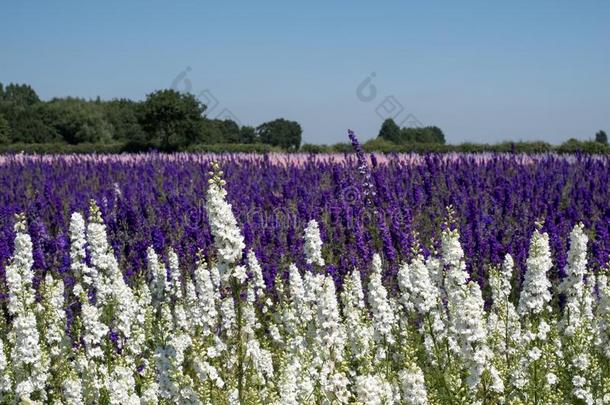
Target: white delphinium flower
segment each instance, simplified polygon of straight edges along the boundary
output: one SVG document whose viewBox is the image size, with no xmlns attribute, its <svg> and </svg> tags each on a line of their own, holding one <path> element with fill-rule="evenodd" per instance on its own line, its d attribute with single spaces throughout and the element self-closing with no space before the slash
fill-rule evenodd
<svg viewBox="0 0 610 405">
<path fill-rule="evenodd" d="M 262 269 L 256 256 L 253 250 L 249 250 L 247 255 L 248 267 L 252 275 L 252 284 L 254 288 L 257 298 L 261 298 L 265 294 L 266 286 L 262 273 Z"/>
<path fill-rule="evenodd" d="M 584 225 L 580 223 L 575 226 L 570 234 L 570 249 L 568 253 L 568 258 L 566 272 L 566 277 L 562 282 L 560 286 L 560 290 L 566 297 L 565 305 L 562 318 L 559 325 L 565 334 L 569 336 L 573 336 L 577 329 L 581 327 L 582 321 L 587 322 L 587 320 L 583 319 L 585 303 L 585 295 L 590 291 L 586 288 L 584 278 L 587 274 L 587 248 L 588 238 L 584 232 Z"/>
<path fill-rule="evenodd" d="M 236 317 L 234 301 L 232 296 L 227 296 L 222 298 L 220 306 L 220 313 L 221 325 L 224 332 L 229 336 L 233 335 L 237 325 L 237 321 Z"/>
<path fill-rule="evenodd" d="M 199 322 L 203 329 L 202 333 L 205 336 L 213 332 L 216 326 L 218 314 L 217 308 L 221 299 L 217 294 L 213 282 L 212 284 L 210 273 L 204 260 L 201 259 L 195 271 L 196 290 L 198 298 L 199 311 L 201 314 L 201 318 Z"/>
<path fill-rule="evenodd" d="M 286 365 L 282 370 L 278 385 L 278 389 L 280 398 L 276 403 L 278 405 L 295 405 L 300 403 L 302 392 L 306 392 L 308 388 L 301 385 L 299 376 L 302 376 L 302 367 L 297 357 L 293 355 L 288 361 Z"/>
<path fill-rule="evenodd" d="M 549 238 L 547 233 L 540 233 L 537 228 L 533 234 L 530 244 L 528 257 L 526 263 L 526 271 L 522 289 L 518 306 L 518 312 L 522 315 L 536 315 L 541 313 L 545 308 L 551 299 L 550 287 L 550 283 L 547 277 L 547 273 L 552 267 L 551 254 L 549 244 Z"/>
<path fill-rule="evenodd" d="M 62 280 L 56 280 L 52 277 L 51 273 L 47 273 L 44 284 L 42 286 L 42 290 L 44 313 L 45 332 L 43 336 L 48 348 L 50 354 L 54 359 L 66 353 L 69 348 L 69 343 L 65 334 L 66 324 L 66 314 L 64 308 L 64 285 Z"/>
<path fill-rule="evenodd" d="M 446 229 L 442 234 L 442 258 L 446 268 L 444 281 L 450 325 L 449 332 L 449 346 L 461 360 L 468 371 L 467 383 L 470 389 L 477 389 L 483 371 L 490 366 L 491 353 L 485 345 L 486 333 L 484 322 L 484 303 L 479 285 L 473 281 L 467 282 L 469 277 L 465 267 L 464 253 L 459 241 L 459 234 L 457 229 Z"/>
<path fill-rule="evenodd" d="M 494 392 L 504 392 L 504 383 L 497 370 L 501 369 L 505 375 L 513 373 L 517 364 L 515 357 L 519 350 L 521 326 L 520 320 L 514 305 L 510 300 L 511 288 L 511 280 L 514 269 L 514 262 L 511 255 L 507 254 L 500 269 L 492 267 L 489 272 L 489 281 L 492 299 L 492 306 L 487 319 L 488 346 L 494 355 L 490 371 Z"/>
<path fill-rule="evenodd" d="M 10 365 L 6 356 L 3 339 L 4 337 L 4 333 L 1 333 L 0 336 L 0 401 L 6 401 L 6 394 L 11 392 L 12 387 L 11 374 L 11 369 Z M 1 328 L 0 332 L 5 332 Z"/>
<path fill-rule="evenodd" d="M 183 299 L 183 291 L 182 286 L 181 273 L 178 256 L 174 250 L 170 248 L 167 255 L 168 261 L 169 272 L 168 276 L 168 280 L 166 288 L 166 292 L 176 299 Z"/>
<path fill-rule="evenodd" d="M 305 297 L 305 290 L 302 277 L 298 268 L 293 263 L 289 267 L 289 284 L 288 289 L 291 305 L 290 311 L 287 315 L 289 316 L 289 321 L 294 316 L 302 320 L 306 320 L 311 317 L 309 310 L 307 307 Z M 286 325 L 290 330 L 297 326 L 293 325 L 289 322 L 290 325 Z"/>
<path fill-rule="evenodd" d="M 459 234 L 457 229 L 443 231 L 441 236 L 442 246 L 442 259 L 445 266 L 444 281 L 444 285 L 449 301 L 459 300 L 463 293 L 463 289 L 469 277 L 466 271 L 466 267 L 464 259 L 464 253 L 459 240 Z"/>
<path fill-rule="evenodd" d="M 253 367 L 260 379 L 263 383 L 267 379 L 273 378 L 274 373 L 272 353 L 265 349 L 261 348 L 259 341 L 254 338 L 247 339 L 246 348 L 246 357 L 252 361 Z"/>
<path fill-rule="evenodd" d="M 363 375 L 356 377 L 356 385 L 355 389 L 357 395 L 358 403 L 370 405 L 380 405 L 385 404 L 398 403 L 399 398 L 395 398 L 395 394 L 392 385 L 379 375 L 370 375 Z"/>
<path fill-rule="evenodd" d="M 442 286 L 444 274 L 443 263 L 438 257 L 430 256 L 426 259 L 425 263 L 429 276 L 430 280 L 435 287 L 440 290 Z"/>
<path fill-rule="evenodd" d="M 341 296 L 343 307 L 343 316 L 345 328 L 347 344 L 351 357 L 358 363 L 362 362 L 369 354 L 372 347 L 373 337 L 373 328 L 366 320 L 364 294 L 362 287 L 360 274 L 358 270 L 353 270 L 346 278 L 344 282 L 344 289 Z"/>
<path fill-rule="evenodd" d="M 400 292 L 400 302 L 408 314 L 414 310 L 414 306 L 412 301 L 411 294 L 413 289 L 411 283 L 410 274 L 410 269 L 408 263 L 403 263 L 400 267 L 397 276 L 397 281 Z"/>
<path fill-rule="evenodd" d="M 401 385 L 402 393 L 402 397 L 406 404 L 411 405 L 424 405 L 428 404 L 427 392 L 423 373 L 419 366 L 412 362 L 407 368 L 399 373 L 399 378 Z"/>
<path fill-rule="evenodd" d="M 304 322 L 313 322 L 317 312 L 318 300 L 321 296 L 325 279 L 323 275 L 310 272 L 305 272 L 303 281 L 304 293 L 304 304 L 301 310 L 301 316 Z"/>
<path fill-rule="evenodd" d="M 91 255 L 92 266 L 96 268 L 98 273 L 98 282 L 93 281 L 97 288 L 97 306 L 104 309 L 104 312 L 108 312 L 108 308 L 112 308 L 112 313 L 105 314 L 112 317 L 111 324 L 114 329 L 121 333 L 122 339 L 117 343 L 121 345 L 131 337 L 131 327 L 137 308 L 132 290 L 125 282 L 113 252 L 108 243 L 106 228 L 97 205 L 92 200 L 90 211 L 90 217 L 87 229 L 87 240 Z"/>
<path fill-rule="evenodd" d="M 151 278 L 150 290 L 154 304 L 157 306 L 164 300 L 165 291 L 169 289 L 167 281 L 167 273 L 164 265 L 160 261 L 158 256 L 152 247 L 147 247 L 147 265 Z"/>
<path fill-rule="evenodd" d="M 115 269 L 114 263 L 110 262 L 114 257 L 108 244 L 107 238 L 106 227 L 103 221 L 98 207 L 94 201 L 91 201 L 90 207 L 89 222 L 87 225 L 86 237 L 91 260 L 92 272 L 92 284 L 96 290 L 96 298 L 98 307 L 103 307 L 110 304 L 113 290 L 112 281 L 113 277 L 112 273 Z"/>
<path fill-rule="evenodd" d="M 435 286 L 431 280 L 429 272 L 421 255 L 417 255 L 410 265 L 404 264 L 399 272 L 399 285 L 401 292 L 403 306 L 406 301 L 410 302 L 412 306 L 419 314 L 424 315 L 428 313 L 439 304 L 439 290 Z M 404 280 L 401 286 L 400 279 L 402 276 Z M 408 297 L 403 294 L 408 291 Z"/>
<path fill-rule="evenodd" d="M 6 268 L 6 282 L 8 289 L 8 313 L 14 317 L 9 335 L 12 348 L 10 356 L 13 377 L 16 385 L 14 390 L 17 397 L 24 401 L 31 399 L 31 395 L 36 393 L 42 398 L 46 398 L 45 386 L 48 376 L 48 360 L 41 349 L 40 339 L 35 312 L 35 294 L 32 286 L 33 276 L 32 266 L 33 262 L 31 237 L 25 232 L 27 228 L 24 216 L 19 215 L 14 228 L 16 232 L 14 254 L 10 263 Z"/>
<path fill-rule="evenodd" d="M 245 266 L 241 265 L 237 265 L 234 269 L 232 274 L 239 284 L 243 284 L 247 279 L 248 277 L 247 273 L 247 269 Z"/>
<path fill-rule="evenodd" d="M 101 348 L 103 341 L 109 330 L 107 326 L 100 321 L 100 314 L 98 308 L 94 305 L 90 304 L 86 294 L 83 290 L 81 286 L 77 284 L 73 289 L 75 296 L 79 297 L 81 302 L 82 337 L 87 355 L 90 359 L 99 359 L 103 358 L 103 352 Z"/>
<path fill-rule="evenodd" d="M 304 248 L 306 259 L 307 264 L 314 264 L 320 266 L 324 266 L 325 262 L 323 258 L 321 249 L 323 244 L 320 236 L 320 232 L 318 224 L 316 220 L 313 219 L 309 221 L 305 231 L 304 244 Z"/>
<path fill-rule="evenodd" d="M 238 226 L 230 205 L 226 200 L 227 191 L 224 189 L 225 181 L 221 179 L 222 174 L 218 164 L 214 162 L 212 165 L 212 170 L 207 192 L 206 209 L 211 233 L 214 238 L 214 244 L 220 260 L 232 265 L 241 258 L 243 249 L 245 248 L 244 239 Z"/>
<path fill-rule="evenodd" d="M 85 289 L 94 287 L 94 283 L 97 278 L 97 268 L 88 266 L 85 262 L 87 239 L 86 241 L 85 230 L 86 228 L 83 216 L 79 212 L 74 212 L 71 217 L 69 229 L 70 243 L 70 268 L 75 278 L 81 282 Z"/>
<path fill-rule="evenodd" d="M 489 367 L 489 362 L 491 354 L 485 345 L 486 334 L 484 322 L 484 303 L 482 298 L 481 291 L 477 283 L 470 281 L 467 286 L 467 292 L 461 305 L 454 313 L 455 317 L 453 320 L 454 331 L 459 349 L 458 355 L 467 366 L 469 374 L 467 380 L 468 385 L 472 389 L 476 388 L 485 369 Z"/>
<path fill-rule="evenodd" d="M 610 359 L 610 284 L 608 281 L 607 268 L 605 272 L 597 275 L 597 281 L 598 301 L 595 310 L 596 331 L 595 344 L 607 359 Z"/>
<path fill-rule="evenodd" d="M 382 265 L 381 258 L 378 254 L 374 254 L 372 262 L 372 269 L 368 286 L 368 302 L 371 310 L 374 327 L 374 340 L 378 343 L 383 342 L 387 344 L 394 344 L 394 337 L 392 331 L 396 322 L 395 316 L 389 303 L 387 290 L 382 283 Z"/>
<path fill-rule="evenodd" d="M 332 380 L 337 377 L 335 369 L 343 359 L 343 352 L 345 344 L 345 332 L 340 321 L 340 316 L 334 282 L 330 276 L 325 276 L 323 282 L 322 287 L 319 293 L 315 324 L 316 324 L 314 341 L 315 353 L 313 363 L 318 371 L 318 377 L 323 390 L 327 395 L 336 396 L 333 390 L 337 388 L 342 391 L 341 387 L 335 387 Z"/>
<path fill-rule="evenodd" d="M 135 380 L 132 372 L 129 368 L 121 366 L 115 366 L 110 376 L 110 380 L 108 386 L 109 400 L 109 404 L 114 405 L 140 405 L 140 399 L 135 391 Z"/>
<path fill-rule="evenodd" d="M 152 297 L 147 284 L 143 282 L 139 282 L 135 287 L 134 291 L 135 309 L 131 327 L 131 333 L 130 338 L 126 341 L 125 346 L 126 354 L 130 357 L 127 361 L 133 365 L 141 363 L 141 354 L 145 347 L 146 341 L 150 334 L 149 329 L 150 329 L 153 316 Z"/>
<path fill-rule="evenodd" d="M 83 399 L 82 392 L 82 388 L 81 381 L 77 378 L 68 378 L 63 381 L 62 387 L 62 391 L 64 399 L 66 405 L 81 405 L 85 403 Z"/>
</svg>

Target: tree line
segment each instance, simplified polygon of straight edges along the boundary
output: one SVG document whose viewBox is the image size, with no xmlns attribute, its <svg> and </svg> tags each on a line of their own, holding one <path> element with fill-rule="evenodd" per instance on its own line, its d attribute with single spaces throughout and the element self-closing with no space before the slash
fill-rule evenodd
<svg viewBox="0 0 610 405">
<path fill-rule="evenodd" d="M 32 87 L 26 84 L 9 84 L 4 86 L 0 82 L 0 152 L 18 152 L 22 150 L 38 153 L 134 152 L 154 149 L 163 151 L 240 152 L 300 151 L 313 153 L 332 152 L 352 152 L 351 143 L 324 145 L 301 144 L 302 128 L 298 122 L 280 118 L 254 126 L 241 125 L 230 119 L 214 119 L 206 116 L 206 107 L 194 95 L 169 89 L 152 92 L 142 101 L 123 99 L 102 100 L 98 97 L 92 100 L 70 97 L 42 101 Z M 365 150 L 384 152 L 510 152 L 521 153 L 560 152 L 610 153 L 607 135 L 602 129 L 595 134 L 595 140 L 583 141 L 570 139 L 557 147 L 544 142 L 505 142 L 491 145 L 467 143 L 456 145 L 448 145 L 442 130 L 436 126 L 412 127 L 400 127 L 390 118 L 383 122 L 376 137 L 362 144 Z"/>
<path fill-rule="evenodd" d="M 116 99 L 105 101 L 99 99 L 91 100 L 69 97 L 42 101 L 32 87 L 26 84 L 11 84 L 4 86 L 0 82 L 0 144 L 45 144 L 62 143 L 70 145 L 89 144 L 122 144 L 131 150 L 145 150 L 153 148 L 166 151 L 183 150 L 195 145 L 242 144 L 263 144 L 289 151 L 298 150 L 301 144 L 302 129 L 298 122 L 280 118 L 262 124 L 257 127 L 242 126 L 230 119 L 212 119 L 205 116 L 206 107 L 194 95 L 169 89 L 156 91 L 147 95 L 145 101 L 135 101 L 128 99 Z"/>
</svg>

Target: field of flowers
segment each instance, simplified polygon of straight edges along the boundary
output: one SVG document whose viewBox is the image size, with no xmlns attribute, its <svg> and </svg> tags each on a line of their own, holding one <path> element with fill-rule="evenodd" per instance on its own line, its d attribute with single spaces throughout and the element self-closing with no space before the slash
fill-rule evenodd
<svg viewBox="0 0 610 405">
<path fill-rule="evenodd" d="M 593 156 L 515 155 L 367 155 L 165 155 L 1 156 L 0 165 L 0 403 L 113 404 L 233 403 L 496 404 L 610 403 L 610 286 L 607 279 L 610 248 L 610 158 Z"/>
</svg>

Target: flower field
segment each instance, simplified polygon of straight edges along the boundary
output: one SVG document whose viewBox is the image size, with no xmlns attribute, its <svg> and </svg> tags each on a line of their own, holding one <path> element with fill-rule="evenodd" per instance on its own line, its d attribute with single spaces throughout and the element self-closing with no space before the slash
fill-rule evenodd
<svg viewBox="0 0 610 405">
<path fill-rule="evenodd" d="M 610 248 L 610 161 L 608 157 L 492 154 L 400 155 L 363 155 L 354 139 L 356 155 L 164 155 L 0 156 L 0 402 L 70 404 L 223 404 L 228 403 L 316 404 L 347 403 L 376 404 L 499 404 L 610 403 L 610 286 L 607 279 Z"/>
</svg>

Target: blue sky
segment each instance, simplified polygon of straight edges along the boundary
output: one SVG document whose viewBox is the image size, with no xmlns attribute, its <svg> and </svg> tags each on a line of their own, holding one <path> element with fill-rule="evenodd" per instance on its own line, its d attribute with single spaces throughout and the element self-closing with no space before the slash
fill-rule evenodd
<svg viewBox="0 0 610 405">
<path fill-rule="evenodd" d="M 610 130 L 610 1 L 521 1 L 501 2 L 479 1 L 414 2 L 314 1 L 303 2 L 273 1 L 175 1 L 5 2 L 0 6 L 0 82 L 23 82 L 31 84 L 43 99 L 59 96 L 143 99 L 150 91 L 175 85 L 182 90 L 188 89 L 210 105 L 209 117 L 232 115 L 243 124 L 254 125 L 279 117 L 296 120 L 302 124 L 304 143 L 331 143 L 347 140 L 346 129 L 353 128 L 363 140 L 376 136 L 383 117 L 393 116 L 397 122 L 437 125 L 443 129 L 449 142 L 491 142 L 505 140 L 545 140 L 556 144 L 570 137 L 588 139 L 599 129 Z"/>
</svg>

